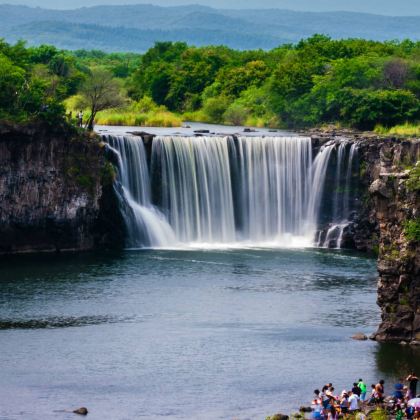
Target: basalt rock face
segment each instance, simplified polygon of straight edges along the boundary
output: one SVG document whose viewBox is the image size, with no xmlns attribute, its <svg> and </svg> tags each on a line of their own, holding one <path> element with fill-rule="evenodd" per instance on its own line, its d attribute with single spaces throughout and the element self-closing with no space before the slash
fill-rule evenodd
<svg viewBox="0 0 420 420">
<path fill-rule="evenodd" d="M 370 338 L 385 342 L 401 342 L 420 344 L 420 165 L 420 140 L 406 140 L 394 138 L 386 138 L 360 133 L 328 133 L 312 135 L 314 146 L 336 142 L 357 143 L 359 164 L 356 166 L 357 192 L 351 205 L 353 212 L 350 218 L 350 222 L 343 235 L 343 248 L 351 248 L 363 251 L 378 251 L 378 301 L 382 314 L 382 321 L 377 332 Z M 331 174 L 327 176 L 327 184 L 333 182 L 334 167 Z"/>
<path fill-rule="evenodd" d="M 2 124 L 0 128 L 0 254 L 34 252 L 43 252 L 91 250 L 97 248 L 113 248 L 122 246 L 124 239 L 123 225 L 113 185 L 113 170 L 106 157 L 106 150 L 95 136 L 83 135 L 66 126 L 49 127 L 41 125 L 19 126 Z"/>
<path fill-rule="evenodd" d="M 414 141 L 394 141 L 385 142 L 380 149 L 379 172 L 370 189 L 370 193 L 373 198 L 375 215 L 379 223 L 380 233 L 378 268 L 379 273 L 378 290 L 378 303 L 382 311 L 382 321 L 378 331 L 371 337 L 379 341 L 410 342 L 414 344 L 420 341 L 420 188 L 420 167 L 418 163 L 420 159 L 420 140 Z"/>
</svg>

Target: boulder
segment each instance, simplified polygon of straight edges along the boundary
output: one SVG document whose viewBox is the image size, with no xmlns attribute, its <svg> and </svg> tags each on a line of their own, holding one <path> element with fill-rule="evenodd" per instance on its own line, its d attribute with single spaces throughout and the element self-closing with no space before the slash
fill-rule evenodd
<svg viewBox="0 0 420 420">
<path fill-rule="evenodd" d="M 368 338 L 365 334 L 361 333 L 356 333 L 358 334 L 354 334 L 351 338 L 354 340 L 359 341 L 364 341 L 368 340 Z"/>
<path fill-rule="evenodd" d="M 88 412 L 87 408 L 83 407 L 82 407 L 78 409 L 73 411 L 73 413 L 80 415 L 87 415 L 88 413 Z"/>
</svg>

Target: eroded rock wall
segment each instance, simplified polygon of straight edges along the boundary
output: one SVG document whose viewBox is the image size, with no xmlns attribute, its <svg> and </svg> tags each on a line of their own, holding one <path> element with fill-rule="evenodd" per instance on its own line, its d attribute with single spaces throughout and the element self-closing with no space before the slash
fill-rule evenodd
<svg viewBox="0 0 420 420">
<path fill-rule="evenodd" d="M 107 161 L 104 149 L 96 137 L 81 134 L 67 126 L 50 127 L 39 125 L 26 126 L 4 125 L 0 126 L 0 254 L 46 251 L 90 250 L 101 247 L 121 247 L 124 238 L 116 199 L 113 190 L 112 168 Z"/>
<path fill-rule="evenodd" d="M 378 287 L 378 303 L 382 311 L 382 321 L 380 327 L 373 337 L 379 341 L 405 342 L 415 344 L 420 342 L 420 184 L 419 174 L 420 168 L 420 141 L 399 141 L 395 140 L 382 143 L 380 150 L 380 158 L 376 169 L 378 173 L 370 188 L 370 193 L 373 198 L 375 215 L 378 222 L 380 231 L 378 269 L 379 274 Z"/>
<path fill-rule="evenodd" d="M 354 210 L 343 236 L 343 247 L 378 253 L 378 301 L 382 314 L 382 321 L 377 331 L 371 338 L 381 341 L 420 344 L 420 156 L 420 140 L 412 139 L 384 138 L 372 134 L 360 133 L 313 133 L 313 144 L 317 146 L 334 142 L 338 144 L 343 141 L 349 144 L 357 143 L 359 164 L 353 178 L 358 179 L 358 192 L 351 206 Z M 325 235 L 329 225 L 321 227 L 321 234 Z M 332 165 L 332 173 L 328 182 L 333 184 L 334 168 Z"/>
</svg>

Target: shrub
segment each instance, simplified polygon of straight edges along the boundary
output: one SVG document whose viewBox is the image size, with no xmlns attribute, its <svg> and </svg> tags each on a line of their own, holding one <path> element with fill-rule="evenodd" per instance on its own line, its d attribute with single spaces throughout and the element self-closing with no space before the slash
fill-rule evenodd
<svg viewBox="0 0 420 420">
<path fill-rule="evenodd" d="M 409 241 L 416 242 L 420 242 L 420 218 L 418 218 L 413 220 L 407 221 L 404 225 L 404 233 L 406 237 Z"/>
<path fill-rule="evenodd" d="M 224 114 L 229 106 L 228 98 L 221 96 L 213 98 L 210 98 L 205 101 L 203 109 L 203 113 L 209 118 L 209 120 L 215 123 L 222 123 Z"/>
<path fill-rule="evenodd" d="M 229 107 L 224 114 L 224 121 L 229 124 L 240 126 L 240 125 L 244 125 L 247 119 L 249 113 L 247 109 L 242 105 L 240 104 L 234 103 L 229 106 Z"/>
<path fill-rule="evenodd" d="M 416 192 L 420 191 L 420 164 L 418 161 L 417 164 L 410 172 L 410 174 L 409 178 L 406 183 L 407 188 L 409 191 Z"/>
</svg>

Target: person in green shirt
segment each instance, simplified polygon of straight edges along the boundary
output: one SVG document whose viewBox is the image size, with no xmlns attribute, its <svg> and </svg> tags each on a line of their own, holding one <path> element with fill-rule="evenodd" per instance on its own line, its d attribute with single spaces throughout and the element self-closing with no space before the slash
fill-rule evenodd
<svg viewBox="0 0 420 420">
<path fill-rule="evenodd" d="M 360 400 L 363 404 L 366 401 L 367 387 L 365 383 L 364 383 L 362 379 L 359 379 L 358 384 L 359 389 L 361 390 Z"/>
</svg>

